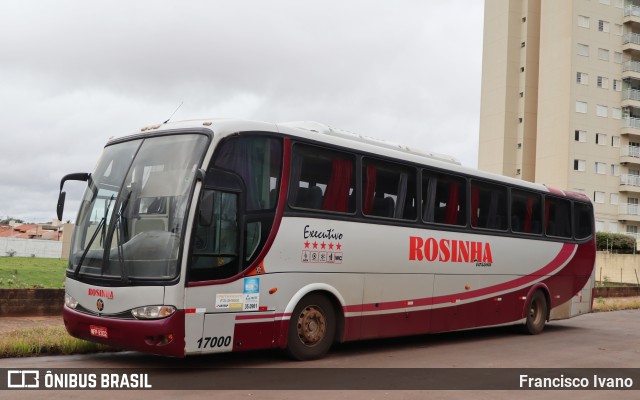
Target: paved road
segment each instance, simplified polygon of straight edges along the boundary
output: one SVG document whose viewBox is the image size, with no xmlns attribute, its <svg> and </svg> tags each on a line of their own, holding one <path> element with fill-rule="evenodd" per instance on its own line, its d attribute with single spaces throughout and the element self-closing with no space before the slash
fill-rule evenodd
<svg viewBox="0 0 640 400">
<path fill-rule="evenodd" d="M 66 356 L 0 360 L 0 368 L 136 368 L 155 367 L 200 369 L 206 367 L 237 368 L 267 368 L 271 371 L 277 368 L 329 368 L 332 372 L 342 368 L 347 373 L 357 371 L 348 368 L 483 368 L 640 368 L 640 310 L 590 314 L 566 321 L 555 322 L 547 326 L 543 334 L 535 336 L 517 334 L 510 328 L 479 330 L 446 334 L 353 343 L 336 346 L 325 359 L 310 362 L 298 363 L 286 360 L 279 351 L 254 352 L 176 359 L 168 359 L 131 352 L 82 356 Z M 333 399 L 446 398 L 485 399 L 541 398 L 622 399 L 640 398 L 640 392 L 554 391 L 535 392 L 487 391 L 480 390 L 470 391 L 340 391 L 261 391 L 246 389 L 226 391 L 207 392 L 207 397 L 228 399 L 249 398 Z M 204 397 L 202 391 L 150 391 L 146 392 L 120 391 L 114 396 L 110 393 L 108 398 L 144 399 L 168 398 L 193 399 Z M 55 391 L 46 393 L 46 398 L 72 398 L 103 397 L 106 392 L 68 392 Z M 23 392 L 0 392 L 0 399 L 15 398 L 20 394 L 20 399 L 40 398 L 45 392 L 34 393 L 30 396 Z M 212 379 L 214 371 L 198 372 L 202 379 Z M 162 379 L 176 379 L 169 374 Z"/>
</svg>

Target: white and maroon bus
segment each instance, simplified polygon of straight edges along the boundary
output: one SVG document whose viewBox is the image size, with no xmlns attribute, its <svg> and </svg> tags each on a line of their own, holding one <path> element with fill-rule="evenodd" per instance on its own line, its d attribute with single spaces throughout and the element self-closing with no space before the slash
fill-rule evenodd
<svg viewBox="0 0 640 400">
<path fill-rule="evenodd" d="M 118 347 L 171 356 L 283 347 L 293 358 L 302 360 L 322 357 L 335 342 L 520 324 L 531 335 L 542 331 L 546 321 L 571 317 L 591 310 L 595 249 L 593 207 L 587 196 L 464 168 L 452 158 L 424 152 L 308 122 L 276 124 L 227 120 L 205 120 L 153 125 L 131 135 L 109 141 L 93 173 L 69 174 L 62 179 L 57 211 L 61 220 L 65 195 L 61 188 L 67 180 L 88 181 L 78 215 L 66 277 L 64 323 L 72 336 Z"/>
</svg>

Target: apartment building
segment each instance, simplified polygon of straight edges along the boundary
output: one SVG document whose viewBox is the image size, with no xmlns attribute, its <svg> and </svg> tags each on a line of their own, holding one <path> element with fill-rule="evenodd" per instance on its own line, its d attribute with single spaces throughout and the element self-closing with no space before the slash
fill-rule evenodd
<svg viewBox="0 0 640 400">
<path fill-rule="evenodd" d="M 640 0 L 485 0 L 484 35 L 479 154 L 479 168 L 504 175 L 584 193 L 592 199 L 595 205 L 597 231 L 634 234 L 639 239 L 640 227 Z"/>
</svg>

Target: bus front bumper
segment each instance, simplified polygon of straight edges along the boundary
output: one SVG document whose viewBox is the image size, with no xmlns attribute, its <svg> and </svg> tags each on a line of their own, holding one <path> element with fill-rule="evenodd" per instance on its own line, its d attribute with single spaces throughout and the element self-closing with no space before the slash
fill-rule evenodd
<svg viewBox="0 0 640 400">
<path fill-rule="evenodd" d="M 78 312 L 64 305 L 63 310 L 63 317 L 65 326 L 70 335 L 82 339 L 123 349 L 168 356 L 185 357 L 185 343 L 184 339 L 185 321 L 184 310 L 178 310 L 167 318 L 152 320 L 119 319 L 100 317 Z"/>
</svg>

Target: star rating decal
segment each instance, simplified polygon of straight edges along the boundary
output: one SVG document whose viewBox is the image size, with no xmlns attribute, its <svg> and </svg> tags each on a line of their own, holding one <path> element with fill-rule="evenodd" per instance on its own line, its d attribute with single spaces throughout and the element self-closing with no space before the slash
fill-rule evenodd
<svg viewBox="0 0 640 400">
<path fill-rule="evenodd" d="M 330 263 L 341 264 L 343 256 L 342 249 L 343 245 L 339 242 L 313 241 L 306 240 L 303 242 L 304 248 L 302 252 L 302 263 Z"/>
</svg>

